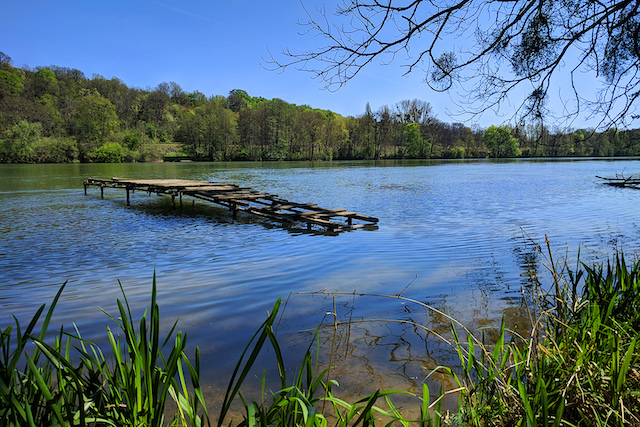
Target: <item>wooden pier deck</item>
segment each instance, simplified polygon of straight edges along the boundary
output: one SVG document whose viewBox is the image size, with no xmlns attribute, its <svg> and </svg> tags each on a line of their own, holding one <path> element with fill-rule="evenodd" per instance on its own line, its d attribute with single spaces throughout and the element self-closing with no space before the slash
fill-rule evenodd
<svg viewBox="0 0 640 427">
<path fill-rule="evenodd" d="M 617 187 L 623 187 L 635 189 L 640 189 L 640 175 L 636 174 L 637 175 L 633 175 L 625 177 L 620 175 L 613 177 L 608 177 L 596 176 L 596 178 L 603 180 L 604 184 Z"/>
<path fill-rule="evenodd" d="M 281 223 L 305 225 L 309 230 L 316 226 L 331 231 L 344 231 L 373 225 L 379 222 L 376 218 L 341 209 L 332 209 L 322 208 L 312 203 L 297 203 L 288 201 L 277 196 L 228 183 L 173 179 L 131 179 L 115 178 L 109 179 L 97 179 L 89 178 L 84 181 L 84 190 L 86 195 L 88 186 L 98 186 L 104 199 L 104 188 L 125 188 L 127 205 L 131 204 L 131 194 L 137 190 L 149 193 L 163 194 L 171 196 L 175 208 L 177 198 L 182 206 L 183 195 L 217 204 L 230 209 L 234 218 L 240 211 Z"/>
</svg>

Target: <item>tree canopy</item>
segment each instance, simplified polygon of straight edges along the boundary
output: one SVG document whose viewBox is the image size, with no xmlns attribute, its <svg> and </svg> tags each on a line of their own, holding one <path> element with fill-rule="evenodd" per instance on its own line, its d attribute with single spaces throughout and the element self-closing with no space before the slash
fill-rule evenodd
<svg viewBox="0 0 640 427">
<path fill-rule="evenodd" d="M 506 157 L 511 158 L 520 156 L 521 152 L 519 148 L 518 139 L 512 136 L 511 130 L 504 126 L 497 127 L 495 126 L 490 126 L 485 132 L 483 136 L 483 142 L 489 151 L 490 155 L 495 158 Z"/>
<path fill-rule="evenodd" d="M 15 69 L 9 57 L 0 55 L 0 162 L 95 162 L 158 161 L 168 154 L 172 157 L 188 156 L 195 160 L 330 160 L 428 158 L 469 158 L 525 156 L 609 156 L 640 155 L 640 130 L 619 132 L 613 128 L 602 134 L 588 129 L 569 132 L 553 132 L 546 126 L 500 127 L 498 132 L 468 127 L 461 123 L 446 123 L 437 119 L 430 103 L 426 100 L 410 99 L 374 108 L 367 104 L 362 115 L 344 117 L 334 112 L 252 95 L 241 89 L 233 89 L 226 95 L 206 95 L 198 91 L 186 93 L 176 82 L 160 83 L 157 87 L 144 89 L 130 87 L 116 77 L 107 78 L 95 73 L 90 79 L 80 70 L 56 66 Z"/>
<path fill-rule="evenodd" d="M 326 44 L 314 50 L 299 52 L 285 50 L 286 60 L 272 58 L 275 65 L 282 68 L 293 66 L 312 72 L 331 89 L 340 87 L 353 78 L 365 67 L 377 60 L 383 63 L 401 61 L 407 72 L 424 72 L 426 82 L 436 90 L 458 89 L 469 94 L 467 110 L 473 114 L 514 102 L 508 95 L 527 93 L 514 115 L 517 119 L 541 120 L 549 116 L 546 102 L 561 75 L 570 79 L 568 91 L 572 99 L 563 101 L 561 116 L 569 121 L 581 114 L 592 114 L 601 127 L 625 124 L 638 117 L 638 99 L 640 95 L 640 0 L 592 1 L 586 0 L 444 0 L 435 2 L 426 0 L 343 0 L 334 17 L 324 9 L 308 10 L 308 20 L 303 23 L 307 34 L 325 40 Z M 598 77 L 602 88 L 581 88 L 579 83 L 585 72 Z"/>
</svg>

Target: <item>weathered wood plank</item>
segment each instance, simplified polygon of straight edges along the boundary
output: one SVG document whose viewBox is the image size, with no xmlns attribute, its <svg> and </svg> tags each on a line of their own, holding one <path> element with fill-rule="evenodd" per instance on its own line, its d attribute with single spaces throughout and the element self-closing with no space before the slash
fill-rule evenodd
<svg viewBox="0 0 640 427">
<path fill-rule="evenodd" d="M 175 205 L 175 198 L 179 195 L 181 207 L 183 195 L 211 202 L 232 209 L 234 217 L 237 211 L 243 211 L 257 216 L 284 223 L 306 223 L 308 229 L 313 225 L 320 226 L 332 231 L 362 228 L 367 224 L 353 224 L 354 219 L 377 224 L 378 219 L 342 209 L 330 209 L 319 207 L 314 203 L 297 203 L 286 200 L 274 195 L 245 188 L 232 183 L 218 183 L 206 181 L 175 179 L 131 179 L 115 177 L 109 180 L 89 178 L 84 181 L 85 195 L 87 186 L 96 186 L 100 188 L 103 196 L 105 188 L 124 188 L 127 192 L 127 204 L 131 203 L 129 193 L 137 189 L 162 195 L 170 195 Z"/>
</svg>

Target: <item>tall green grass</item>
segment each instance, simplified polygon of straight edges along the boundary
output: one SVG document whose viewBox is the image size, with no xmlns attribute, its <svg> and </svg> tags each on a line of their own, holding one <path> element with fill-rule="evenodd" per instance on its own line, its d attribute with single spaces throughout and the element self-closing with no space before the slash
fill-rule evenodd
<svg viewBox="0 0 640 427">
<path fill-rule="evenodd" d="M 456 324 L 452 326 L 463 374 L 455 377 L 462 390 L 456 419 L 460 425 L 489 426 L 640 426 L 640 353 L 638 321 L 640 317 L 640 262 L 628 267 L 623 256 L 618 254 L 605 267 L 580 265 L 574 270 L 555 264 L 549 251 L 549 267 L 555 282 L 551 292 L 544 292 L 538 285 L 530 296 L 531 328 L 525 336 L 509 331 L 503 321 L 497 342 L 491 343 L 466 331 L 466 337 L 458 336 Z"/>
<path fill-rule="evenodd" d="M 123 298 L 117 300 L 118 316 L 107 315 L 118 327 L 116 331 L 107 326 L 110 357 L 106 358 L 100 347 L 83 339 L 77 329 L 71 334 L 61 329 L 49 344 L 46 339 L 53 312 L 65 286 L 61 287 L 54 298 L 38 331 L 37 326 L 46 307 L 41 305 L 25 330 L 14 316 L 15 326 L 9 326 L 2 331 L 0 346 L 0 426 L 82 426 L 86 425 L 123 426 L 194 426 L 211 425 L 200 381 L 200 356 L 197 348 L 193 365 L 186 356 L 187 334 L 175 331 L 176 323 L 165 336 L 161 336 L 159 307 L 156 301 L 156 280 L 154 275 L 150 305 L 139 320 L 135 320 L 121 284 Z M 243 419 L 235 423 L 241 426 L 327 426 L 327 418 L 318 408 L 324 401 L 333 407 L 334 426 L 369 426 L 375 424 L 376 417 L 385 416 L 391 420 L 402 419 L 398 411 L 390 405 L 389 396 L 400 391 L 377 392 L 354 403 L 348 403 L 335 397 L 332 390 L 338 384 L 334 381 L 323 382 L 324 370 L 320 372 L 309 348 L 292 380 L 286 376 L 287 368 L 273 329 L 273 324 L 280 306 L 279 299 L 270 314 L 245 348 L 231 377 L 217 422 L 218 427 L 229 423 L 232 402 L 240 400 L 245 408 Z M 247 401 L 240 391 L 267 344 L 274 350 L 279 378 L 277 391 L 269 390 L 263 375 L 261 398 Z M 384 410 L 376 404 L 379 400 L 391 406 Z M 175 414 L 167 420 L 166 413 Z"/>
<path fill-rule="evenodd" d="M 628 266 L 621 253 L 605 266 L 578 265 L 574 270 L 554 261 L 550 251 L 546 260 L 554 282 L 546 287 L 537 282 L 528 295 L 531 328 L 522 335 L 511 330 L 503 321 L 493 342 L 483 332 L 473 333 L 451 317 L 451 339 L 443 338 L 459 356 L 460 367 L 440 367 L 433 371 L 451 376 L 455 385 L 451 390 L 439 389 L 432 397 L 425 377 L 421 395 L 397 390 L 377 391 L 354 402 L 343 401 L 334 394 L 338 383 L 330 377 L 330 367 L 320 367 L 318 341 L 311 344 L 294 370 L 285 360 L 273 328 L 281 304 L 279 300 L 245 348 L 232 373 L 215 425 L 264 426 L 335 426 L 411 425 L 430 426 L 454 425 L 471 426 L 640 426 L 640 262 Z M 65 286 L 61 286 L 47 311 L 43 304 L 24 330 L 17 320 L 0 332 L 0 425 L 15 426 L 67 425 L 144 426 L 199 426 L 212 424 L 200 382 L 200 356 L 196 348 L 194 364 L 187 357 L 187 333 L 176 332 L 176 323 L 167 334 L 162 336 L 154 276 L 149 307 L 138 321 L 133 316 L 123 289 L 117 316 L 108 316 L 118 328 L 106 328 L 110 357 L 106 357 L 98 346 L 83 339 L 77 329 L 70 333 L 61 330 L 48 339 L 51 316 Z M 274 353 L 277 378 L 274 384 L 262 375 L 259 394 L 251 399 L 241 393 L 267 347 Z M 410 420 L 392 401 L 397 394 L 413 396 L 418 415 Z M 460 397 L 456 414 L 443 412 L 444 396 L 455 393 Z M 233 402 L 242 404 L 241 419 L 231 420 Z M 400 296 L 387 296 L 437 310 L 423 303 Z"/>
<path fill-rule="evenodd" d="M 26 329 L 22 330 L 19 321 L 14 318 L 15 327 L 9 326 L 2 331 L 0 363 L 0 425 L 13 426 L 73 425 L 152 426 L 170 425 L 185 426 L 199 426 L 209 421 L 199 381 L 199 354 L 196 349 L 195 366 L 190 362 L 185 353 L 187 334 L 174 333 L 176 324 L 165 337 L 161 336 L 159 326 L 160 315 L 156 299 L 156 281 L 154 275 L 150 306 L 136 325 L 124 292 L 122 301 L 118 299 L 119 318 L 108 316 L 120 327 L 118 336 L 107 326 L 107 337 L 109 341 L 112 360 L 107 360 L 100 348 L 82 338 L 76 329 L 76 334 L 68 334 L 61 329 L 51 345 L 45 341 L 52 313 L 65 286 L 60 288 L 48 310 L 39 332 L 34 331 L 46 306 L 39 307 Z M 174 402 L 176 415 L 170 421 L 165 419 L 165 410 L 170 396 Z M 29 351 L 29 343 L 36 343 L 33 352 Z"/>
</svg>

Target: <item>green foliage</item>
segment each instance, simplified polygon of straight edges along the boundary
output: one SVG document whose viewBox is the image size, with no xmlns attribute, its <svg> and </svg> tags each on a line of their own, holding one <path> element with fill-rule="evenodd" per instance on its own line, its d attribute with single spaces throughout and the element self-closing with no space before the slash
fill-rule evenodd
<svg viewBox="0 0 640 427">
<path fill-rule="evenodd" d="M 229 107 L 232 111 L 237 112 L 247 107 L 251 99 L 251 98 L 246 91 L 238 89 L 232 89 L 229 93 L 227 100 Z"/>
<path fill-rule="evenodd" d="M 52 83 L 56 83 L 58 82 L 53 71 L 52 71 L 48 69 L 45 68 L 38 70 L 35 74 L 36 77 L 40 79 L 46 80 Z"/>
<path fill-rule="evenodd" d="M 549 250 L 548 263 L 554 282 L 550 295 L 537 283 L 530 296 L 531 329 L 522 335 L 509 330 L 503 319 L 495 341 L 488 342 L 484 330 L 479 337 L 450 317 L 454 346 L 460 360 L 460 371 L 440 366 L 434 370 L 449 375 L 455 383 L 455 390 L 440 390 L 438 398 L 432 402 L 427 384 L 423 384 L 421 395 L 398 391 L 377 391 L 351 404 L 337 397 L 334 392 L 339 383 L 330 377 L 330 368 L 321 370 L 310 345 L 294 371 L 285 361 L 273 328 L 282 302 L 278 301 L 245 348 L 232 372 L 216 425 L 232 425 L 228 418 L 233 403 L 240 401 L 246 411 L 238 426 L 329 426 L 329 419 L 336 426 L 412 425 L 431 426 L 450 425 L 451 421 L 467 426 L 631 426 L 640 425 L 640 330 L 640 261 L 629 267 L 621 254 L 605 267 L 580 265 L 576 271 L 557 266 Z M 150 306 L 136 322 L 121 285 L 123 300 L 117 300 L 118 315 L 109 317 L 121 335 L 106 327 L 113 363 L 105 358 L 100 348 L 76 335 L 61 331 L 53 337 L 53 345 L 45 341 L 53 311 L 63 291 L 62 285 L 42 321 L 45 305 L 40 307 L 24 331 L 18 321 L 0 331 L 0 424 L 9 426 L 36 425 L 71 425 L 164 426 L 168 403 L 172 400 L 177 408 L 170 424 L 178 426 L 200 426 L 210 423 L 199 378 L 199 353 L 196 348 L 195 365 L 185 357 L 187 335 L 176 331 L 176 322 L 165 337 L 160 336 L 160 317 L 154 276 Z M 267 346 L 275 357 L 276 387 L 271 386 L 263 375 L 260 395 L 249 400 L 241 391 Z M 420 410 L 418 419 L 406 419 L 390 398 L 400 393 L 413 396 Z M 453 391 L 459 395 L 458 412 L 449 419 L 442 409 L 443 397 Z M 396 295 L 392 297 L 443 313 L 419 301 Z"/>
<path fill-rule="evenodd" d="M 126 156 L 126 152 L 120 143 L 112 142 L 113 143 L 108 143 L 94 150 L 89 153 L 89 157 L 93 162 L 102 163 L 121 163 Z"/>
<path fill-rule="evenodd" d="M 48 114 L 46 117 L 42 117 L 42 124 L 46 134 L 50 135 L 55 134 L 63 134 L 63 119 L 59 111 L 55 105 L 53 97 L 51 94 L 45 94 L 36 101 L 45 108 Z"/>
<path fill-rule="evenodd" d="M 76 108 L 76 118 L 75 116 L 76 129 L 79 139 L 83 142 L 98 146 L 104 143 L 120 126 L 114 105 L 107 99 L 103 97 L 96 91 L 88 91 L 84 90 Z"/>
<path fill-rule="evenodd" d="M 29 354 L 27 350 L 34 339 L 40 341 L 44 340 L 54 308 L 64 287 L 64 284 L 55 296 L 42 324 L 40 331 L 36 336 L 35 328 L 45 308 L 45 304 L 40 307 L 24 331 L 14 316 L 15 327 L 9 326 L 2 330 L 0 336 L 0 424 L 8 426 L 70 424 L 74 415 L 68 416 L 69 408 L 69 402 L 73 402 L 74 398 L 66 394 L 66 383 L 61 383 L 59 388 L 54 389 L 53 384 L 58 379 L 55 375 L 54 370 L 55 365 L 47 362 L 41 367 L 42 352 L 38 346 Z M 67 351 L 60 344 L 62 337 L 62 330 L 56 340 L 58 351 Z M 21 371 L 17 366 L 21 363 L 27 364 Z"/>
<path fill-rule="evenodd" d="M 125 133 L 122 139 L 122 145 L 130 150 L 138 150 L 142 143 L 142 138 L 139 133 L 133 130 L 130 130 Z"/>
<path fill-rule="evenodd" d="M 46 96 L 57 95 L 59 91 L 59 83 L 54 72 L 48 69 L 41 69 L 25 80 L 26 88 L 23 94 L 28 97 L 37 99 Z"/>
<path fill-rule="evenodd" d="M 151 123 L 147 123 L 146 126 L 146 133 L 149 138 L 153 139 L 157 139 L 158 137 L 158 128 L 152 124 Z"/>
<path fill-rule="evenodd" d="M 463 425 L 486 426 L 530 425 L 561 426 L 591 425 L 598 426 L 631 426 L 640 424 L 640 356 L 638 320 L 638 309 L 640 305 L 640 262 L 628 269 L 622 256 L 616 256 L 615 267 L 608 265 L 606 271 L 599 267 L 583 267 L 574 272 L 565 267 L 559 271 L 549 251 L 549 265 L 556 282 L 553 293 L 533 295 L 534 306 L 528 309 L 539 316 L 532 319 L 532 329 L 528 335 L 520 336 L 512 332 L 510 341 L 503 321 L 497 343 L 486 343 L 483 333 L 481 340 L 467 331 L 467 339 L 460 339 L 454 326 L 454 337 L 463 369 L 463 375 L 454 377 L 461 389 L 458 418 Z"/>
<path fill-rule="evenodd" d="M 164 426 L 166 405 L 170 397 L 178 407 L 171 424 L 177 426 L 200 426 L 209 421 L 199 380 L 199 353 L 196 348 L 195 366 L 191 364 L 185 354 L 187 337 L 180 332 L 174 334 L 176 323 L 165 338 L 160 335 L 159 309 L 156 300 L 156 281 L 154 277 L 149 308 L 142 317 L 137 328 L 122 286 L 124 302 L 117 300 L 119 312 L 117 317 L 108 316 L 119 329 L 122 336 L 114 334 L 111 328 L 107 326 L 107 334 L 115 364 L 105 358 L 101 349 L 77 335 L 65 334 L 61 328 L 52 346 L 44 341 L 53 311 L 64 287 L 60 288 L 51 305 L 44 320 L 39 335 L 34 332 L 45 306 L 40 307 L 24 332 L 15 318 L 15 331 L 12 325 L 2 330 L 0 345 L 0 424 L 8 426 L 65 425 Z M 21 370 L 17 365 L 24 362 L 26 366 Z M 191 380 L 187 387 L 187 377 Z"/>
<path fill-rule="evenodd" d="M 159 150 L 157 145 L 153 144 L 143 144 L 137 152 L 131 152 L 133 154 L 137 153 L 137 158 L 136 156 L 135 161 L 140 162 L 157 162 L 162 160 L 163 156 L 161 150 Z"/>
<path fill-rule="evenodd" d="M 220 97 L 208 100 L 206 104 L 195 109 L 184 117 L 176 136 L 186 147 L 186 151 L 195 159 L 210 160 L 227 160 L 227 154 L 237 142 L 237 120 L 235 115 L 228 107 L 226 99 Z"/>
<path fill-rule="evenodd" d="M 17 94 L 24 90 L 24 85 L 23 83 L 24 77 L 19 70 L 12 68 L 6 69 L 0 69 L 0 99 L 6 96 L 13 95 Z"/>
<path fill-rule="evenodd" d="M 491 157 L 517 157 L 521 155 L 518 139 L 512 136 L 511 130 L 507 127 L 503 126 L 498 127 L 494 126 L 490 126 L 485 132 L 483 138 L 483 142 L 490 152 Z"/>
<path fill-rule="evenodd" d="M 207 99 L 206 97 L 207 96 L 202 93 L 198 91 L 190 93 L 186 96 L 188 96 L 190 106 L 194 108 L 205 104 Z"/>
<path fill-rule="evenodd" d="M 3 133 L 3 140 L 0 152 L 5 162 L 16 163 L 32 162 L 34 159 L 34 148 L 41 135 L 42 127 L 40 123 L 29 123 L 23 120 L 8 130 Z"/>
<path fill-rule="evenodd" d="M 73 137 L 41 137 L 42 125 L 39 123 L 30 123 L 22 121 L 3 133 L 4 140 L 0 139 L 0 161 L 7 163 L 68 163 L 78 161 L 79 155 L 78 145 Z"/>
<path fill-rule="evenodd" d="M 461 159 L 465 158 L 465 148 L 463 147 L 456 146 L 451 148 L 451 157 L 457 159 Z"/>
<path fill-rule="evenodd" d="M 330 111 L 292 104 L 276 98 L 252 97 L 244 90 L 234 89 L 226 96 L 206 96 L 197 90 L 186 94 L 176 82 L 162 83 L 153 90 L 130 88 L 118 78 L 107 79 L 95 73 L 90 80 L 79 70 L 55 66 L 30 71 L 12 68 L 10 58 L 0 62 L 0 134 L 22 121 L 42 123 L 41 137 L 65 138 L 74 137 L 79 145 L 82 161 L 93 161 L 87 153 L 110 141 L 118 141 L 127 151 L 122 161 L 141 161 L 162 158 L 162 148 L 148 148 L 147 143 L 182 142 L 191 157 L 200 160 L 320 160 L 409 158 L 453 158 L 518 157 L 522 152 L 527 156 L 617 156 L 640 155 L 640 130 L 611 130 L 599 133 L 584 129 L 570 134 L 553 134 L 543 126 L 523 126 L 513 129 L 491 127 L 484 133 L 458 123 L 450 124 L 436 120 L 428 101 L 408 100 L 373 110 L 368 104 L 362 116 L 343 117 Z M 56 145 L 42 143 L 38 155 L 17 158 L 3 154 L 2 161 L 35 162 L 68 157 L 41 152 Z"/>
<path fill-rule="evenodd" d="M 431 149 L 431 145 L 426 141 L 422 138 L 419 125 L 416 123 L 410 123 L 406 125 L 405 132 L 405 137 L 406 143 L 408 147 L 408 157 L 413 158 L 428 158 L 430 154 Z"/>
<path fill-rule="evenodd" d="M 71 137 L 45 137 L 37 141 L 34 146 L 34 161 L 38 163 L 68 163 L 77 162 L 79 159 L 79 151 L 76 140 Z"/>
</svg>

